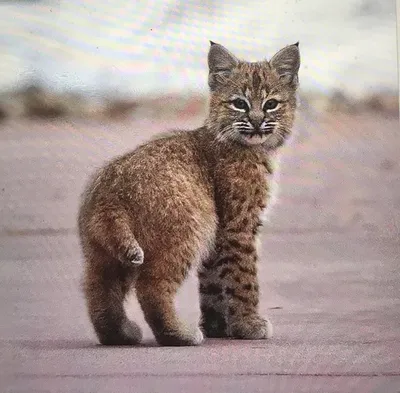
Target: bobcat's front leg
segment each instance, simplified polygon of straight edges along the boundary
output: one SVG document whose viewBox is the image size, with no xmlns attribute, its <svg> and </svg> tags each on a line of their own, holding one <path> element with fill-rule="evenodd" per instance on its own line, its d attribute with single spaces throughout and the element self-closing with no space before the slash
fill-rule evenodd
<svg viewBox="0 0 400 393">
<path fill-rule="evenodd" d="M 255 242 L 255 235 L 251 233 L 229 233 L 220 234 L 217 246 L 218 254 L 204 263 L 199 275 L 200 281 L 200 292 L 202 319 L 202 328 L 207 337 L 231 337 L 241 339 L 265 339 L 272 336 L 272 326 L 270 322 L 260 316 L 258 312 L 259 298 L 259 287 L 257 277 L 257 252 Z"/>
<path fill-rule="evenodd" d="M 249 160 L 235 161 L 225 161 L 223 166 L 216 169 L 220 172 L 218 187 L 216 191 L 216 202 L 218 209 L 219 222 L 214 253 L 203 265 L 199 273 L 200 283 L 200 293 L 202 317 L 202 327 L 207 337 L 230 337 L 246 339 L 260 339 L 272 337 L 272 325 L 258 314 L 259 296 L 259 288 L 257 276 L 257 269 L 258 257 L 256 243 L 258 230 L 261 223 L 261 218 L 268 202 L 270 194 L 269 178 L 272 174 L 270 163 L 265 157 L 261 157 L 259 162 L 255 161 L 253 155 Z"/>
</svg>

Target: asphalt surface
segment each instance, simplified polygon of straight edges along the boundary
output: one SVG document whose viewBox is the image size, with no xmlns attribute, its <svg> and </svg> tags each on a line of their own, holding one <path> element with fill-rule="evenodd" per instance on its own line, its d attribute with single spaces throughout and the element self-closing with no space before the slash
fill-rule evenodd
<svg viewBox="0 0 400 393">
<path fill-rule="evenodd" d="M 285 151 L 282 165 L 280 201 L 272 213 L 270 225 L 264 229 L 260 276 L 262 294 L 261 309 L 274 323 L 275 337 L 268 341 L 207 340 L 202 347 L 178 348 L 157 347 L 134 298 L 127 302 L 128 314 L 143 326 L 146 339 L 141 347 L 120 348 L 100 347 L 97 343 L 87 316 L 80 286 L 82 259 L 76 233 L 76 218 L 78 199 L 88 175 L 108 158 L 130 149 L 156 132 L 176 125 L 183 127 L 200 122 L 127 121 L 120 123 L 25 121 L 0 124 L 0 306 L 0 392 L 44 392 L 287 392 L 302 393 L 365 392 L 400 393 L 400 171 L 398 121 L 381 118 L 332 118 L 321 121 L 304 114 L 297 123 L 299 135 Z M 195 277 L 190 277 L 182 289 L 176 304 L 182 317 L 194 325 L 198 319 L 199 311 Z"/>
</svg>

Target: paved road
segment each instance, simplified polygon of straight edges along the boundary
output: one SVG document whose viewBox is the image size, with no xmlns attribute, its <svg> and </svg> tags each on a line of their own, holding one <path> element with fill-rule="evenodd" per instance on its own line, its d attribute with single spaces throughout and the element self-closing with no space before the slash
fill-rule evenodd
<svg viewBox="0 0 400 393">
<path fill-rule="evenodd" d="M 271 224 L 264 232 L 261 268 L 262 311 L 273 319 L 276 335 L 271 341 L 249 341 L 209 340 L 199 348 L 158 348 L 144 323 L 135 299 L 128 299 L 127 312 L 145 327 L 145 344 L 135 348 L 105 348 L 97 345 L 86 314 L 79 286 L 82 263 L 75 227 L 78 196 L 89 173 L 106 159 L 126 150 L 149 137 L 153 133 L 176 124 L 136 121 L 114 124 L 86 122 L 21 122 L 0 124 L 0 176 L 1 182 L 0 263 L 0 380 L 1 392 L 197 392 L 373 392 L 400 393 L 400 175 L 398 124 L 395 120 L 356 118 L 327 119 L 317 123 L 305 115 L 298 122 L 299 137 L 287 150 L 283 161 L 281 198 L 271 217 Z M 199 316 L 195 280 L 192 276 L 179 294 L 178 305 L 181 316 L 194 324 Z"/>
</svg>

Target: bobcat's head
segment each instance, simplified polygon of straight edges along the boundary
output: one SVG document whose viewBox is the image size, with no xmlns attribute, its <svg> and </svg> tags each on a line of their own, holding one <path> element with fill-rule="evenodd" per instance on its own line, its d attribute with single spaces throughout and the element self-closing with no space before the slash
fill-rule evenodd
<svg viewBox="0 0 400 393">
<path fill-rule="evenodd" d="M 282 145 L 291 133 L 296 106 L 296 90 L 298 86 L 298 73 L 300 65 L 300 57 L 298 43 L 286 47 L 278 52 L 270 61 L 250 62 L 241 61 L 221 45 L 211 42 L 208 58 L 209 70 L 209 85 L 211 92 L 210 108 L 207 124 L 210 130 L 216 132 L 216 139 L 221 142 L 236 142 L 246 145 L 261 145 L 268 150 L 272 150 Z"/>
</svg>

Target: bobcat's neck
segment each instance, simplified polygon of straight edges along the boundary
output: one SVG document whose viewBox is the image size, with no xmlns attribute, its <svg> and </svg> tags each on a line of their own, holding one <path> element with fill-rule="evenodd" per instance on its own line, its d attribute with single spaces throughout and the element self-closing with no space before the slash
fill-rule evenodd
<svg viewBox="0 0 400 393">
<path fill-rule="evenodd" d="M 211 171 L 219 166 L 217 163 L 242 163 L 244 167 L 251 163 L 263 165 L 271 175 L 274 171 L 278 155 L 276 151 L 267 151 L 262 145 L 250 146 L 243 145 L 234 141 L 225 141 L 221 142 L 216 139 L 216 132 L 204 126 L 195 131 L 197 142 L 202 155 L 205 159 Z"/>
</svg>

